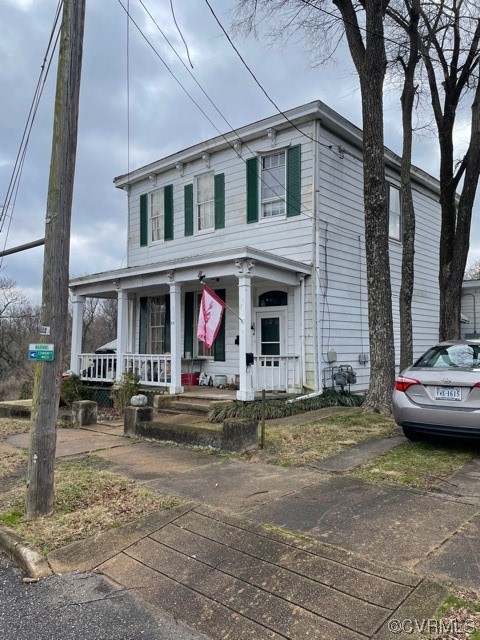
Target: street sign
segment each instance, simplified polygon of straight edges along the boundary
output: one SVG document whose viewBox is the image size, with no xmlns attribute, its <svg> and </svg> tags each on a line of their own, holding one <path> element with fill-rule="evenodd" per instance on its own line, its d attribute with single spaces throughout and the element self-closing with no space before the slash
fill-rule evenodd
<svg viewBox="0 0 480 640">
<path fill-rule="evenodd" d="M 28 360 L 35 361 L 54 361 L 54 345 L 44 343 L 36 344 L 32 343 L 34 344 L 29 344 L 28 356 Z"/>
<path fill-rule="evenodd" d="M 39 329 L 39 334 L 42 335 L 50 335 L 50 326 L 40 326 Z"/>
</svg>

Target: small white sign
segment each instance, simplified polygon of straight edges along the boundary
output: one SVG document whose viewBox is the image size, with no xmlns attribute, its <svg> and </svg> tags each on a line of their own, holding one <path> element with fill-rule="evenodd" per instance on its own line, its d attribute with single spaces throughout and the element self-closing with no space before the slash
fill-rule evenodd
<svg viewBox="0 0 480 640">
<path fill-rule="evenodd" d="M 39 329 L 39 334 L 42 335 L 50 335 L 50 327 L 48 326 L 40 326 Z"/>
</svg>

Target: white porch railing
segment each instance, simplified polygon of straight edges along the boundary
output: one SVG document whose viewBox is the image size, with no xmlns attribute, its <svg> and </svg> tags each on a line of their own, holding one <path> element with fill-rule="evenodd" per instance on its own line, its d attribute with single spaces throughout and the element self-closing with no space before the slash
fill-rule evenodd
<svg viewBox="0 0 480 640">
<path fill-rule="evenodd" d="M 85 381 L 98 382 L 112 382 L 116 379 L 117 361 L 117 356 L 114 354 L 101 354 L 87 353 L 79 355 L 79 374 L 81 379 Z"/>
<path fill-rule="evenodd" d="M 277 356 L 265 356 L 254 356 L 253 379 L 254 390 L 259 391 L 263 389 L 267 391 L 288 391 L 292 392 L 300 390 L 301 386 L 300 361 L 300 357 L 295 355 Z"/>
<path fill-rule="evenodd" d="M 124 372 L 132 372 L 138 376 L 141 384 L 147 386 L 165 386 L 170 384 L 171 355 L 141 354 L 125 354 L 120 357 L 120 369 L 117 374 L 118 355 L 112 354 L 89 354 L 79 355 L 79 369 L 81 379 L 85 381 L 98 382 L 112 382 Z"/>
<path fill-rule="evenodd" d="M 170 372 L 171 370 L 171 355 L 141 354 L 124 354 L 122 357 L 122 372 L 129 371 L 137 375 L 141 384 L 147 386 L 165 386 L 170 384 L 171 380 Z"/>
<path fill-rule="evenodd" d="M 114 354 L 89 354 L 79 355 L 79 369 L 81 379 L 85 381 L 98 382 L 112 382 L 124 372 L 129 371 L 135 373 L 139 378 L 141 384 L 145 386 L 167 386 L 171 384 L 171 355 L 141 354 L 125 354 L 120 357 L 120 368 L 117 374 L 118 356 Z M 253 377 L 253 387 L 255 391 L 265 390 L 270 391 L 287 391 L 292 392 L 301 390 L 300 356 L 288 355 L 286 356 L 254 356 Z"/>
</svg>

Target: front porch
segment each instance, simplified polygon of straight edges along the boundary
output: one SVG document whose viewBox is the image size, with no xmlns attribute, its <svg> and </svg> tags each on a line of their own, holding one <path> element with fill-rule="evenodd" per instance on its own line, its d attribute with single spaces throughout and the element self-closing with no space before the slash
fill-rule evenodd
<svg viewBox="0 0 480 640">
<path fill-rule="evenodd" d="M 83 353 L 78 355 L 78 371 L 82 381 L 94 383 L 113 383 L 125 372 L 130 372 L 137 376 L 141 386 L 171 388 L 172 384 L 171 372 L 172 368 L 171 355 L 143 354 L 124 354 L 119 356 L 112 354 Z M 253 392 L 260 392 L 264 390 L 268 392 L 300 392 L 302 385 L 300 366 L 300 356 L 296 355 L 261 356 L 254 354 L 251 367 Z M 198 385 L 198 374 L 204 373 L 198 369 L 204 365 L 199 359 L 196 366 L 189 360 L 182 359 L 181 372 L 181 386 L 202 389 L 224 385 L 239 385 L 239 376 L 235 375 L 233 379 L 223 374 L 212 375 L 208 376 L 213 384 L 205 386 Z"/>
<path fill-rule="evenodd" d="M 308 266 L 267 253 L 247 248 L 238 251 L 237 255 L 216 253 L 175 264 L 131 268 L 76 279 L 70 284 L 74 295 L 71 362 L 71 369 L 87 382 L 102 384 L 113 384 L 125 372 L 134 372 L 142 386 L 167 389 L 170 394 L 183 393 L 186 386 L 197 387 L 200 374 L 204 383 L 216 387 L 225 384 L 237 389 L 235 398 L 245 401 L 251 400 L 261 391 L 301 393 L 305 384 L 305 279 L 310 270 Z M 82 351 L 82 325 L 83 305 L 86 297 L 117 297 L 117 342 L 110 353 L 86 353 Z M 196 328 L 203 281 L 227 302 L 221 329 L 211 350 L 206 350 L 196 337 Z"/>
</svg>

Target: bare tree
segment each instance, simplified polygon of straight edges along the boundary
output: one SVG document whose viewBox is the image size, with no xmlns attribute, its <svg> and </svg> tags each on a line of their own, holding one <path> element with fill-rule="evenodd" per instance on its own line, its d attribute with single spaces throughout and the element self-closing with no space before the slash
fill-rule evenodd
<svg viewBox="0 0 480 640">
<path fill-rule="evenodd" d="M 86 352 L 94 351 L 95 345 L 95 336 L 90 334 L 94 334 L 95 322 L 97 318 L 100 307 L 100 298 L 87 297 L 85 301 L 83 309 L 83 344 Z"/>
<path fill-rule="evenodd" d="M 298 32 L 302 31 L 314 32 L 318 42 L 331 43 L 333 48 L 332 38 L 337 36 L 340 28 L 344 32 L 360 84 L 362 108 L 363 140 L 363 162 L 366 254 L 371 372 L 369 389 L 364 406 L 368 410 L 387 414 L 391 412 L 391 393 L 394 381 L 394 348 L 389 257 L 388 218 L 385 183 L 383 120 L 383 87 L 387 63 L 384 34 L 385 13 L 391 0 L 374 0 L 358 3 L 353 0 L 285 0 L 238 0 L 237 6 L 245 29 L 250 33 L 256 31 L 258 22 L 257 16 L 274 20 L 273 29 Z"/>
<path fill-rule="evenodd" d="M 464 278 L 466 280 L 480 280 L 480 259 L 478 259 L 468 265 L 465 271 Z"/>
<path fill-rule="evenodd" d="M 10 392 L 18 399 L 22 383 L 32 375 L 32 368 L 27 359 L 29 343 L 35 341 L 38 335 L 39 317 L 40 309 L 32 304 L 19 290 L 13 281 L 5 278 L 0 278 L 0 380 L 4 387 L 8 386 Z"/>
<path fill-rule="evenodd" d="M 413 199 L 411 176 L 412 162 L 413 127 L 413 114 L 415 99 L 417 94 L 416 73 L 419 57 L 418 23 L 420 18 L 420 0 L 400 0 L 389 5 L 387 12 L 396 25 L 400 26 L 407 35 L 406 50 L 401 42 L 398 52 L 392 51 L 392 57 L 401 67 L 403 78 L 403 87 L 401 96 L 403 143 L 401 165 L 402 256 L 402 276 L 399 300 L 400 314 L 400 371 L 413 363 L 413 337 L 412 304 L 414 285 L 415 225 L 415 213 Z"/>
<path fill-rule="evenodd" d="M 440 200 L 442 213 L 439 278 L 440 294 L 440 339 L 460 338 L 460 315 L 462 282 L 468 255 L 472 211 L 480 173 L 480 86 L 478 77 L 480 58 L 480 7 L 469 0 L 448 0 L 440 2 L 424 2 L 421 7 L 420 40 L 422 59 L 427 73 L 432 108 L 438 133 L 440 153 Z M 471 96 L 470 134 L 466 151 L 460 161 L 456 160 L 455 129 L 468 96 Z"/>
</svg>

